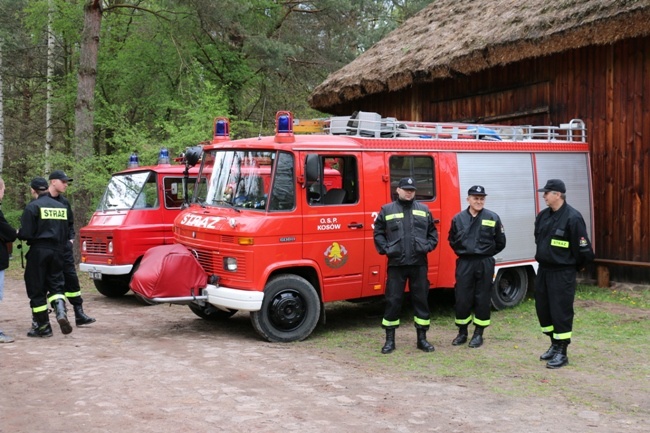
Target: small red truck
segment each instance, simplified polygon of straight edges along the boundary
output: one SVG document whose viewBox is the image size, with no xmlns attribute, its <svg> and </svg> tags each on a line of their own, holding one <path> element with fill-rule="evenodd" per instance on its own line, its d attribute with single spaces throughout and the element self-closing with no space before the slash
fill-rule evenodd
<svg viewBox="0 0 650 433">
<path fill-rule="evenodd" d="M 108 297 L 120 297 L 128 292 L 131 278 L 146 251 L 154 246 L 174 243 L 172 227 L 174 219 L 188 203 L 195 186 L 198 175 L 198 167 L 191 166 L 182 157 L 174 164 L 162 148 L 158 164 L 154 166 L 137 166 L 137 156 L 132 154 L 128 169 L 113 174 L 98 206 L 88 224 L 80 230 L 81 258 L 79 268 L 90 276 L 99 292 Z M 229 140 L 229 121 L 224 118 L 216 118 L 211 146 Z M 186 157 L 200 158 L 201 147 L 186 150 Z M 204 172 L 201 182 L 205 183 L 208 172 Z"/>
</svg>

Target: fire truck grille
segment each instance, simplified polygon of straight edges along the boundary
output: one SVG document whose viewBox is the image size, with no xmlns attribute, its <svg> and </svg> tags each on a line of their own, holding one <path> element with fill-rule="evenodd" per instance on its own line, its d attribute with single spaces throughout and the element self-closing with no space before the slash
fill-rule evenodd
<svg viewBox="0 0 650 433">
<path fill-rule="evenodd" d="M 237 258 L 237 264 L 238 266 L 237 271 L 228 275 L 234 277 L 239 276 L 243 277 L 246 273 L 246 265 L 245 256 L 240 254 L 226 253 L 219 254 L 212 251 L 194 249 L 190 250 L 194 253 L 205 272 L 209 274 L 223 275 L 224 271 L 224 256 Z"/>
<path fill-rule="evenodd" d="M 82 239 L 82 242 L 85 242 L 86 248 L 86 253 L 91 254 L 107 254 L 107 242 L 95 241 L 89 239 Z"/>
</svg>

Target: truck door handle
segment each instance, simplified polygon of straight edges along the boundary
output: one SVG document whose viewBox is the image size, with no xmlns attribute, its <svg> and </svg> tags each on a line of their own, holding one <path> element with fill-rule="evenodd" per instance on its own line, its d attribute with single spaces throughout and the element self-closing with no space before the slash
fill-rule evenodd
<svg viewBox="0 0 650 433">
<path fill-rule="evenodd" d="M 361 223 L 350 223 L 349 225 L 348 223 L 348 228 L 354 229 L 358 229 L 363 228 L 363 224 Z"/>
</svg>

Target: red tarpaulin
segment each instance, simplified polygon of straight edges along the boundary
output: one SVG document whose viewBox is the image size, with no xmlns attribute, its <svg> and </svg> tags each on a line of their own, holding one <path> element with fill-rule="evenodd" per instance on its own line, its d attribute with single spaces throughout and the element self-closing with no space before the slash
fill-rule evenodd
<svg viewBox="0 0 650 433">
<path fill-rule="evenodd" d="M 130 283 L 130 288 L 136 293 L 147 299 L 177 297 L 186 297 L 194 295 L 200 295 L 200 289 L 205 288 L 207 284 L 207 275 L 197 260 L 187 248 L 179 244 L 152 247 L 146 252 Z"/>
</svg>

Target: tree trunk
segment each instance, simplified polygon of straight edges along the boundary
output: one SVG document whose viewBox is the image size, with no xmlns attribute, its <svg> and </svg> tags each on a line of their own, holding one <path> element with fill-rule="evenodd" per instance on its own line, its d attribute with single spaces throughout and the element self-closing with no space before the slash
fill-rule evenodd
<svg viewBox="0 0 650 433">
<path fill-rule="evenodd" d="M 4 151 L 4 112 L 3 91 L 2 68 L 2 46 L 3 42 L 0 38 L 0 177 L 3 171 Z"/>
<path fill-rule="evenodd" d="M 102 15 L 101 0 L 87 0 L 84 7 L 84 24 L 80 49 L 80 59 L 78 75 L 77 98 L 75 106 L 75 132 L 74 157 L 77 162 L 73 167 L 73 175 L 76 180 L 75 205 L 75 226 L 79 234 L 78 229 L 86 224 L 86 219 L 90 209 L 90 193 L 84 186 L 84 163 L 93 156 L 94 116 L 94 93 L 96 82 L 98 53 Z M 75 249 L 76 254 L 79 249 Z"/>
<path fill-rule="evenodd" d="M 52 25 L 54 12 L 52 4 L 52 0 L 49 0 L 48 5 L 48 20 L 47 55 L 46 89 L 46 137 L 44 157 L 44 170 L 46 174 L 50 172 L 51 168 L 50 157 L 50 152 L 53 140 L 52 120 L 53 88 L 54 62 L 54 37 Z"/>
</svg>

